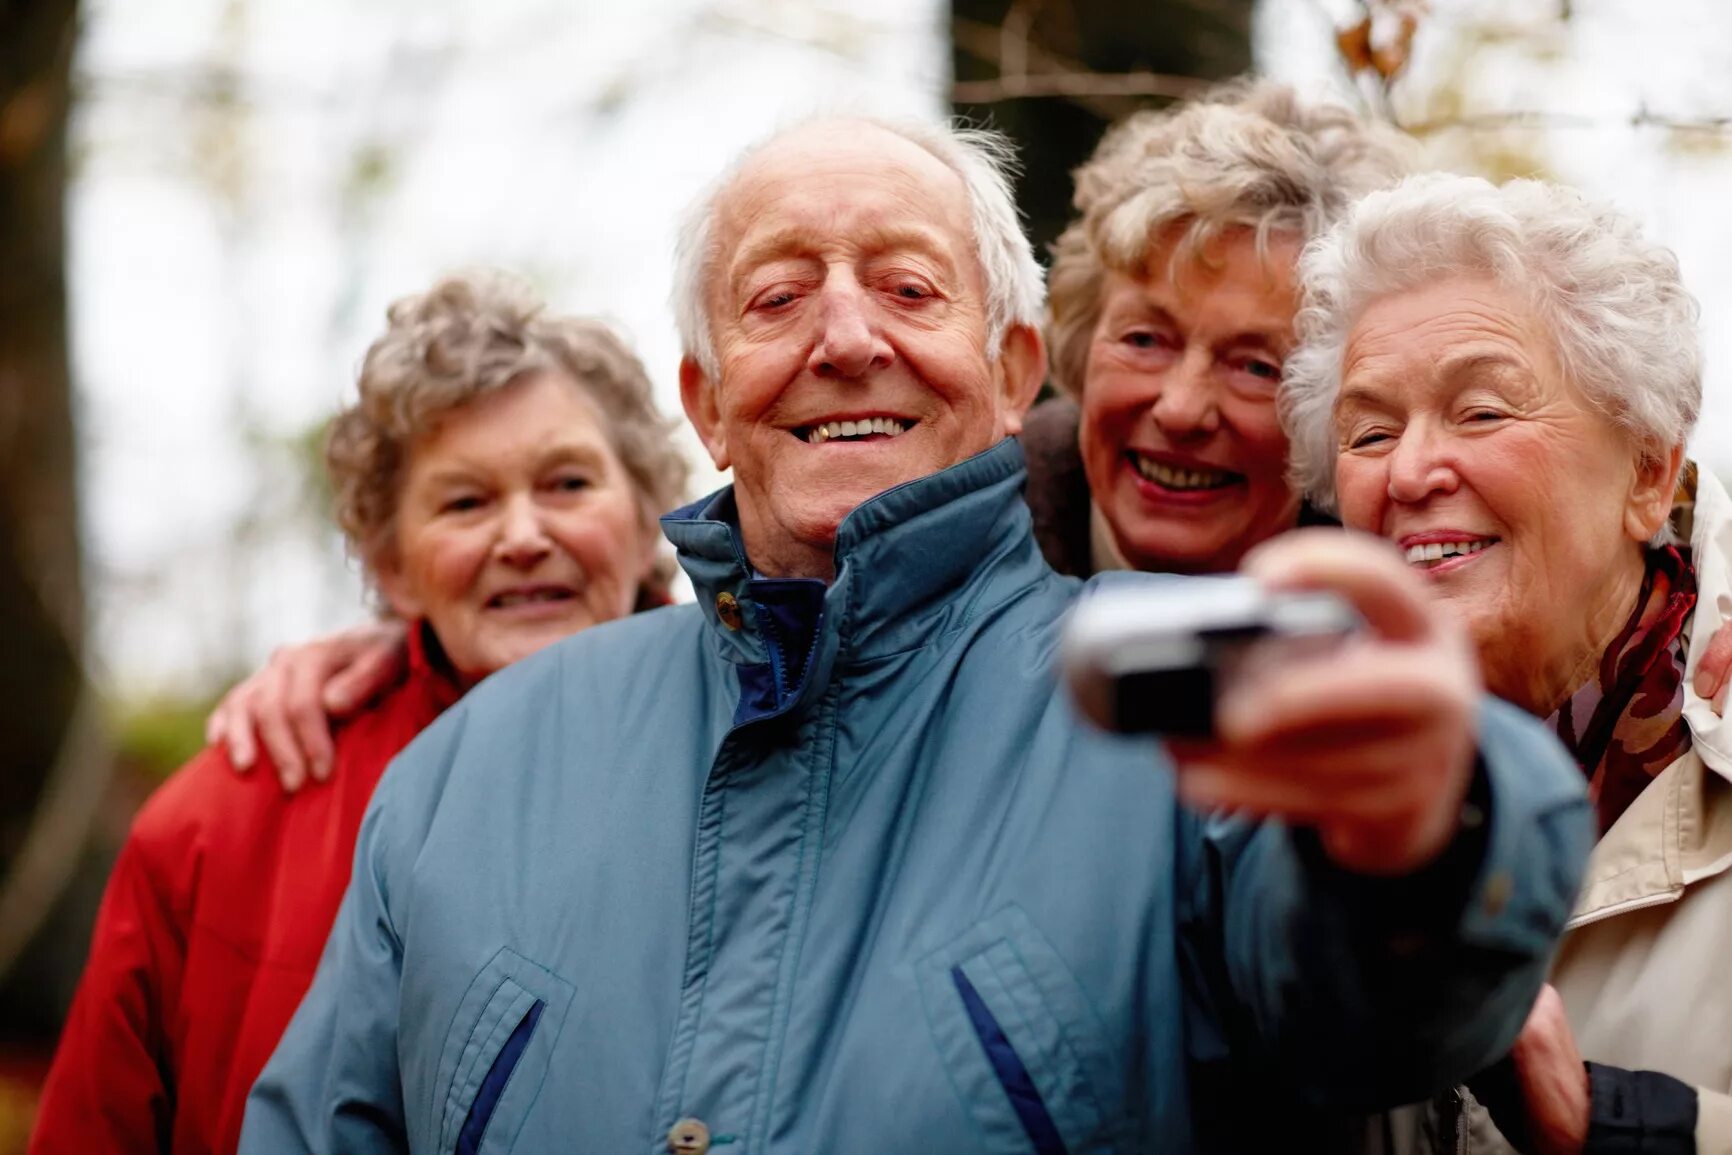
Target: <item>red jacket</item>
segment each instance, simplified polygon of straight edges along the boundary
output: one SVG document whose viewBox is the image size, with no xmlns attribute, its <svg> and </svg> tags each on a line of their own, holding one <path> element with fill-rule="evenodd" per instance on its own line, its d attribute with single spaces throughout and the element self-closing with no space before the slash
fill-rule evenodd
<svg viewBox="0 0 1732 1155">
<path fill-rule="evenodd" d="M 109 882 L 96 924 L 91 953 L 43 1093 L 29 1151 L 34 1155 L 97 1155 L 104 1152 L 230 1153 L 237 1145 L 246 1097 L 308 988 L 349 877 L 360 822 L 374 788 L 390 759 L 460 695 L 456 685 L 432 668 L 412 630 L 410 673 L 403 683 L 337 733 L 331 779 L 286 797 L 268 763 L 239 776 L 219 749 L 206 750 L 164 784 L 139 813 Z"/>
</svg>

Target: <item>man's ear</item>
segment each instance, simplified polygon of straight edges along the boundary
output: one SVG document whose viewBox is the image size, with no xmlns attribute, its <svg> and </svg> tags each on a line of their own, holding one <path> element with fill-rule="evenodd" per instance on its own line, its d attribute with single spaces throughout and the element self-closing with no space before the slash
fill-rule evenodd
<svg viewBox="0 0 1732 1155">
<path fill-rule="evenodd" d="M 1034 401 L 1046 376 L 1047 363 L 1043 339 L 1038 329 L 1032 326 L 1019 324 L 1010 327 L 1005 334 L 996 366 L 1004 409 L 1003 435 L 1013 436 L 1021 433 L 1025 414 Z"/>
<path fill-rule="evenodd" d="M 1626 533 L 1633 541 L 1646 542 L 1658 532 L 1670 515 L 1674 502 L 1679 475 L 1685 458 L 1685 447 L 1681 444 L 1659 452 L 1644 452 L 1638 461 L 1625 511 L 1624 525 Z"/>
<path fill-rule="evenodd" d="M 695 358 L 688 356 L 682 358 L 679 370 L 679 379 L 682 404 L 688 418 L 708 452 L 717 471 L 729 469 L 731 463 L 720 406 L 717 383 L 712 380 Z"/>
</svg>

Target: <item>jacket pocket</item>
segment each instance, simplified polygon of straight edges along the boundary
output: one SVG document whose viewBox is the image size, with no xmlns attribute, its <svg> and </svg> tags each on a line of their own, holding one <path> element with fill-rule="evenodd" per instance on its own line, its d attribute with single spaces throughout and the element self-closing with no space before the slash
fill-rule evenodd
<svg viewBox="0 0 1732 1155">
<path fill-rule="evenodd" d="M 987 918 L 960 939 L 933 953 L 919 964 L 921 993 L 929 1025 L 956 1088 L 980 1129 L 987 1151 L 997 1155 L 1077 1155 L 1118 1150 L 1127 1134 L 1121 1079 L 1103 1041 L 1105 1032 L 1075 977 L 1022 910 L 1011 906 Z"/>
<path fill-rule="evenodd" d="M 558 976 L 504 948 L 477 974 L 461 1001 L 442 1050 L 437 1086 L 445 1089 L 442 1101 L 436 1102 L 438 1151 L 467 1155 L 509 1152 L 540 1090 L 573 990 Z"/>
</svg>

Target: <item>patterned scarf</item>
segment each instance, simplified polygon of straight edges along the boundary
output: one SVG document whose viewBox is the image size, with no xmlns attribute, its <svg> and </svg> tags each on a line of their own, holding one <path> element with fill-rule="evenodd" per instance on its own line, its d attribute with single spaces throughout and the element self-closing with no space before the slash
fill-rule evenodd
<svg viewBox="0 0 1732 1155">
<path fill-rule="evenodd" d="M 1691 736 L 1683 718 L 1687 640 L 1685 628 L 1696 599 L 1696 587 L 1687 547 L 1666 546 L 1648 551 L 1644 581 L 1632 617 L 1603 654 L 1595 676 L 1562 705 L 1548 723 L 1588 777 L 1602 837 L 1654 777 L 1690 748 Z"/>
</svg>

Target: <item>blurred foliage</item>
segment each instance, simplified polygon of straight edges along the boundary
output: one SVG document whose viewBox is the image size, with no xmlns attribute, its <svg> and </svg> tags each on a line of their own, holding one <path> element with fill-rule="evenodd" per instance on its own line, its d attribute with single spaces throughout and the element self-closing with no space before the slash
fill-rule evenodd
<svg viewBox="0 0 1732 1155">
<path fill-rule="evenodd" d="M 202 697 L 194 699 L 162 699 L 124 703 L 114 707 L 111 725 L 118 760 L 128 769 L 154 782 L 164 779 L 204 748 L 204 725 L 215 704 L 214 700 Z"/>
</svg>

